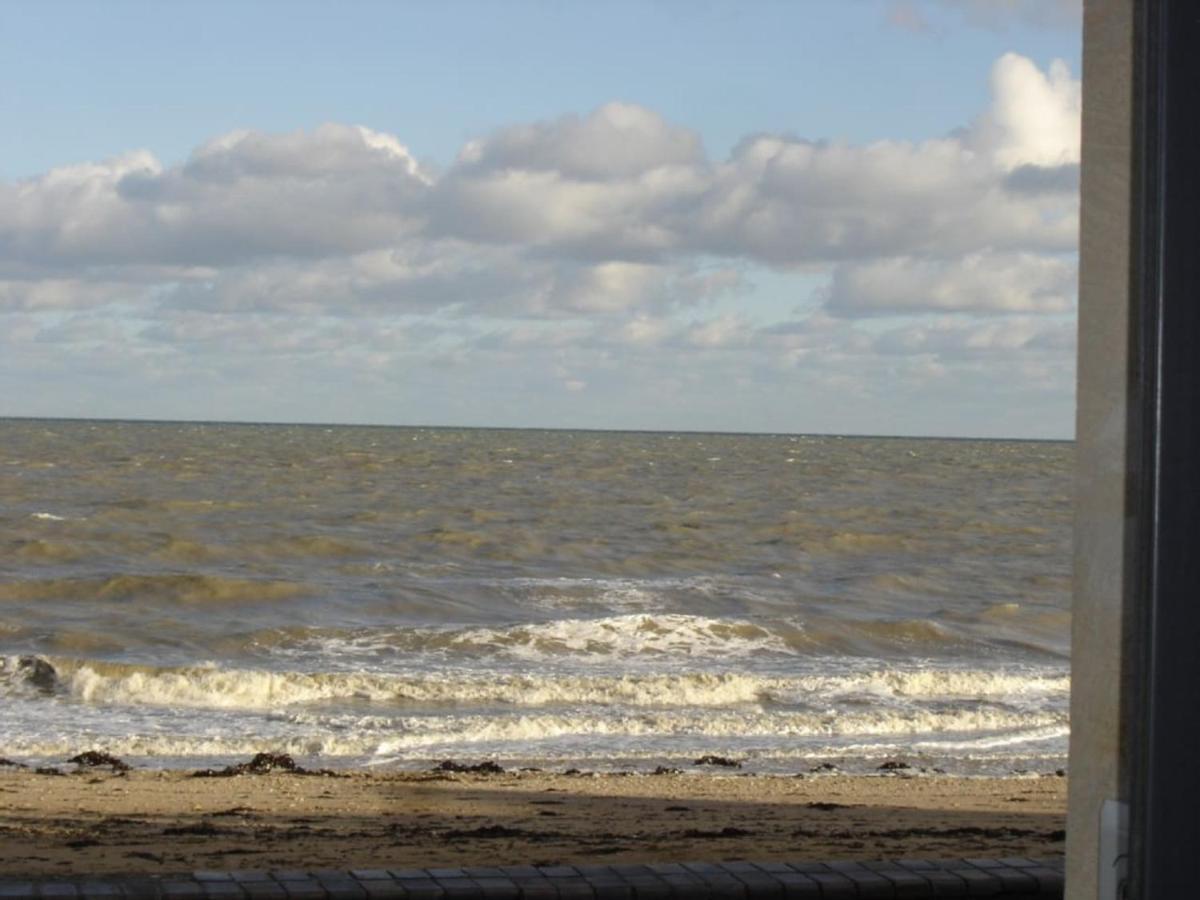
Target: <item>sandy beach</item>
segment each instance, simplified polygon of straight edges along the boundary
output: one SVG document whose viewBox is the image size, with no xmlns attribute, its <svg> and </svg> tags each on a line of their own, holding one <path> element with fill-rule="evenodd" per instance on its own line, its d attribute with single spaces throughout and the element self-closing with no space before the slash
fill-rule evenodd
<svg viewBox="0 0 1200 900">
<path fill-rule="evenodd" d="M 812 775 L 801 777 L 672 774 L 420 773 L 305 775 L 278 772 L 232 777 L 196 777 L 192 772 L 63 767 L 60 775 L 0 769 L 0 874 L 8 876 L 73 873 L 166 873 L 205 868 L 244 869 L 387 867 L 535 863 L 843 859 L 1053 856 L 1062 853 L 1067 779 L 1054 776 L 996 779 L 896 774 L 874 776 Z"/>
</svg>

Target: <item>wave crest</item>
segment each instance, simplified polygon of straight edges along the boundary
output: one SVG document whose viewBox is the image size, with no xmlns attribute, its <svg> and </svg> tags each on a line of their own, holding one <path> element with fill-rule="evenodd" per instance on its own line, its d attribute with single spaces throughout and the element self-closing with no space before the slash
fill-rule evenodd
<svg viewBox="0 0 1200 900">
<path fill-rule="evenodd" d="M 962 670 L 874 670 L 838 675 L 777 676 L 742 673 L 697 672 L 598 675 L 568 674 L 297 672 L 222 668 L 215 665 L 160 667 L 90 660 L 0 657 L 0 695 L 35 684 L 40 690 L 54 690 L 88 703 L 223 709 L 268 710 L 334 701 L 364 701 L 389 707 L 503 707 L 512 708 L 565 707 L 712 708 L 757 707 L 846 708 L 851 701 L 892 709 L 930 701 L 968 701 L 1025 706 L 1065 705 L 1070 686 L 1067 674 Z"/>
</svg>

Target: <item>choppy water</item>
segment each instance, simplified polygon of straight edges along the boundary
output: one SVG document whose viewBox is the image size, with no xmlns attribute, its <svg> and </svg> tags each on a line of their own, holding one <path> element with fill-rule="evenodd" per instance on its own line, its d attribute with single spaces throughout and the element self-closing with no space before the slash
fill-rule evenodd
<svg viewBox="0 0 1200 900">
<path fill-rule="evenodd" d="M 39 762 L 96 747 L 154 766 L 211 764 L 274 748 L 332 766 L 421 765 L 446 757 L 599 768 L 684 764 L 706 753 L 738 757 L 753 771 L 796 771 L 826 760 L 864 771 L 895 755 L 958 773 L 1047 770 L 1066 763 L 1071 444 L 856 438 L 0 420 L 0 755 Z"/>
</svg>

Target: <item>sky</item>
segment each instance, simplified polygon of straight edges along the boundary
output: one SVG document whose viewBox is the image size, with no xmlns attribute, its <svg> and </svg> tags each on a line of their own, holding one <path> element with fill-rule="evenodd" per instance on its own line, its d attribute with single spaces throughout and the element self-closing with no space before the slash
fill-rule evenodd
<svg viewBox="0 0 1200 900">
<path fill-rule="evenodd" d="M 1080 90 L 1080 0 L 713 0 L 617 2 L 220 2 L 9 0 L 0 18 L 0 415 L 479 426 L 1068 438 L 1073 434 Z"/>
</svg>

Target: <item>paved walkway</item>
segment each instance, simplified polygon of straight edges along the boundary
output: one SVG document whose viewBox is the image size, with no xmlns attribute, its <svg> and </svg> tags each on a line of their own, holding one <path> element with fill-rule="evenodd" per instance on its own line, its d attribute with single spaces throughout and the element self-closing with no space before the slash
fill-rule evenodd
<svg viewBox="0 0 1200 900">
<path fill-rule="evenodd" d="M 280 898 L 391 898 L 517 900 L 558 900 L 563 897 L 614 900 L 733 898 L 802 898 L 806 900 L 865 900 L 869 898 L 1061 898 L 1063 894 L 1063 861 L 1010 858 L 929 861 L 753 863 L 749 862 L 617 865 L 467 867 L 463 868 L 284 871 L 199 871 L 184 875 L 153 877 L 86 877 L 26 881 L 0 880 L 0 898 L 52 897 L 61 898 Z"/>
</svg>

